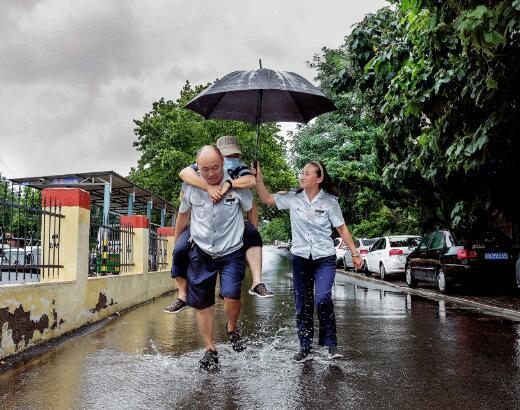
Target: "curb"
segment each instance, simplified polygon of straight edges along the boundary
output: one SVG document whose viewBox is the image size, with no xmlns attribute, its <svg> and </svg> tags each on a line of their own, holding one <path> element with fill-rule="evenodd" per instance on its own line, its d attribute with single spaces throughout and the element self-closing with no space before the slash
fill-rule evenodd
<svg viewBox="0 0 520 410">
<path fill-rule="evenodd" d="M 489 314 L 506 318 L 511 320 L 520 322 L 520 311 L 498 307 L 484 303 L 470 300 L 461 297 L 439 294 L 423 289 L 414 289 L 396 284 L 391 282 L 385 281 L 353 272 L 341 269 L 337 269 L 337 272 L 356 279 L 396 288 L 402 292 L 438 301 L 447 301 L 462 305 L 469 306 L 475 308 L 483 313 Z"/>
</svg>

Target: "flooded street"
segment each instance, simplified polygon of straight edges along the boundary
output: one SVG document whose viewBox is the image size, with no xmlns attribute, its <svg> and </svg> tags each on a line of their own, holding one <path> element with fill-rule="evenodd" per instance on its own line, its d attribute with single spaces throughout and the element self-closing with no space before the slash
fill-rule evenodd
<svg viewBox="0 0 520 410">
<path fill-rule="evenodd" d="M 246 294 L 252 278 L 247 273 L 243 288 L 242 332 L 249 340 L 248 350 L 235 353 L 227 342 L 221 301 L 216 306 L 216 338 L 221 364 L 219 373 L 207 373 L 197 368 L 203 352 L 192 309 L 173 316 L 163 313 L 161 309 L 175 299 L 175 295 L 159 299 L 123 314 L 97 330 L 64 343 L 7 371 L 0 375 L 0 408 L 5 409 L 87 409 L 264 408 L 520 408 L 520 324 L 443 302 L 436 302 L 400 293 L 394 288 L 363 282 L 338 274 L 334 291 L 334 297 L 338 328 L 338 344 L 346 358 L 334 361 L 328 360 L 324 351 L 317 349 L 315 360 L 304 364 L 292 363 L 291 358 L 298 348 L 294 319 L 290 265 L 285 252 L 266 246 L 264 254 L 264 281 L 275 294 L 273 299 L 261 300 Z"/>
</svg>

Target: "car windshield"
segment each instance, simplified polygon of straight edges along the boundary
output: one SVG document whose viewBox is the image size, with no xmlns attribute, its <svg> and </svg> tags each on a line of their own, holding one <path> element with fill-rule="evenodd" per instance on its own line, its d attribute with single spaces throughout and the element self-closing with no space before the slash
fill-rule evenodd
<svg viewBox="0 0 520 410">
<path fill-rule="evenodd" d="M 370 239 L 363 239 L 362 241 L 362 245 L 365 246 L 371 246 L 380 239 L 378 238 L 372 238 Z"/>
<path fill-rule="evenodd" d="M 476 230 L 469 232 L 458 232 L 453 234 L 455 244 L 459 246 L 463 246 L 469 242 L 472 243 L 479 242 L 484 243 L 508 245 L 512 244 L 512 239 L 500 231 L 488 229 L 482 230 Z"/>
<path fill-rule="evenodd" d="M 422 238 L 418 237 L 409 237 L 407 238 L 390 238 L 390 246 L 393 247 L 414 247 L 418 246 Z"/>
</svg>

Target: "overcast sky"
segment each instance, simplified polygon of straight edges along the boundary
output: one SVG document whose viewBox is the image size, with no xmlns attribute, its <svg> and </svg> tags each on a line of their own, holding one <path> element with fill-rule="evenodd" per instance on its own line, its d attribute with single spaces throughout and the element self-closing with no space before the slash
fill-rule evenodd
<svg viewBox="0 0 520 410">
<path fill-rule="evenodd" d="M 195 84 L 211 82 L 231 71 L 256 68 L 261 57 L 264 67 L 297 72 L 312 81 L 315 74 L 305 64 L 322 46 L 337 47 L 355 22 L 360 21 L 366 13 L 373 12 L 388 4 L 381 0 L 348 1 L 266 0 L 261 1 L 159 0 L 134 1 L 0 0 L 0 173 L 8 177 L 20 177 L 106 170 L 114 170 L 124 175 L 136 164 L 139 154 L 133 147 L 133 119 L 138 119 L 151 109 L 152 103 L 162 97 L 175 100 L 186 79 Z"/>
</svg>

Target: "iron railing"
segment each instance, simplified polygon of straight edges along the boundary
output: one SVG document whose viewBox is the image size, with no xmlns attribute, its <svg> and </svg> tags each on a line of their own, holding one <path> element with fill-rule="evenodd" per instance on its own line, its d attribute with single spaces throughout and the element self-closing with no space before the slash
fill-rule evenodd
<svg viewBox="0 0 520 410">
<path fill-rule="evenodd" d="M 0 284 L 34 282 L 44 278 L 59 278 L 60 269 L 64 267 L 60 263 L 60 243 L 61 221 L 64 217 L 61 213 L 61 204 L 54 199 L 43 197 L 41 191 L 22 186 L 11 184 L 7 181 L 0 181 Z"/>
<path fill-rule="evenodd" d="M 123 272 L 129 272 L 134 263 L 134 234 L 133 227 L 120 224 L 120 215 L 115 213 L 109 213 L 109 219 L 108 224 L 103 224 L 103 215 L 102 208 L 94 206 L 91 209 L 89 250 L 89 276 L 96 276 L 117 275 Z"/>
<path fill-rule="evenodd" d="M 168 262 L 167 257 L 167 237 L 157 233 L 158 226 L 155 224 L 150 224 L 149 242 L 149 246 L 148 271 L 159 271 L 167 269 Z"/>
</svg>

